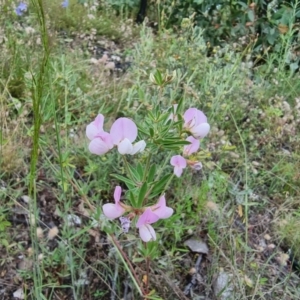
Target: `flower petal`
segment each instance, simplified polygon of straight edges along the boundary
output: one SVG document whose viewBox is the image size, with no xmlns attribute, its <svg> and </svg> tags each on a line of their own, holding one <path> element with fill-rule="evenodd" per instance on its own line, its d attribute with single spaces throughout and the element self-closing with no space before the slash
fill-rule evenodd
<svg viewBox="0 0 300 300">
<path fill-rule="evenodd" d="M 144 225 L 146 224 L 150 224 L 154 223 L 159 220 L 159 217 L 155 214 L 152 212 L 151 208 L 147 208 L 139 218 L 136 224 L 136 227 L 139 228 Z"/>
<path fill-rule="evenodd" d="M 106 153 L 110 150 L 107 144 L 100 138 L 95 138 L 90 142 L 89 147 L 88 146 L 90 152 L 94 154 L 101 155 L 105 154 Z"/>
<path fill-rule="evenodd" d="M 185 124 L 184 122 L 184 127 L 191 130 L 199 125 L 203 123 L 207 123 L 207 118 L 203 112 L 195 108 L 189 108 L 184 114 L 184 118 Z"/>
<path fill-rule="evenodd" d="M 102 208 L 104 214 L 108 219 L 112 220 L 117 218 L 121 216 L 125 213 L 125 209 L 120 206 L 121 205 L 117 205 L 110 203 L 106 204 L 104 204 Z"/>
<path fill-rule="evenodd" d="M 172 208 L 166 206 L 166 200 L 164 195 L 162 195 L 159 199 L 159 201 L 152 207 L 152 211 L 161 219 L 165 219 L 170 217 L 173 213 L 174 212 Z"/>
<path fill-rule="evenodd" d="M 114 199 L 116 203 L 116 204 L 120 201 L 122 189 L 120 186 L 116 186 L 115 188 L 114 195 Z"/>
<path fill-rule="evenodd" d="M 133 149 L 131 153 L 129 154 L 133 155 L 137 153 L 143 152 L 146 146 L 146 144 L 144 140 L 142 140 L 138 142 L 133 145 Z"/>
<path fill-rule="evenodd" d="M 112 149 L 114 145 L 112 141 L 111 135 L 109 133 L 102 131 L 104 132 L 100 133 L 99 137 L 104 141 L 109 149 Z"/>
<path fill-rule="evenodd" d="M 114 144 L 117 145 L 124 139 L 126 138 L 131 142 L 132 142 L 136 139 L 137 135 L 137 127 L 135 123 L 131 120 L 127 118 L 118 118 L 113 124 L 110 131 L 113 141 Z"/>
<path fill-rule="evenodd" d="M 189 145 L 184 146 L 183 153 L 184 155 L 188 156 L 192 154 L 193 153 L 197 152 L 200 146 L 200 142 L 199 140 L 194 138 L 193 136 L 190 136 L 185 140 L 191 142 L 191 144 Z"/>
<path fill-rule="evenodd" d="M 182 175 L 183 169 L 183 168 L 175 166 L 174 169 L 174 174 L 178 177 L 180 177 Z"/>
<path fill-rule="evenodd" d="M 210 129 L 210 125 L 207 123 L 203 123 L 199 125 L 194 127 L 190 130 L 191 132 L 195 138 L 203 138 L 209 133 Z"/>
<path fill-rule="evenodd" d="M 156 240 L 156 234 L 154 229 L 151 225 L 147 224 L 142 226 L 139 229 L 139 233 L 141 238 L 144 242 L 148 242 L 152 240 Z"/>
<path fill-rule="evenodd" d="M 170 161 L 170 163 L 171 165 L 176 167 L 185 168 L 187 164 L 185 158 L 180 155 L 175 155 L 174 157 L 173 155 Z"/>
<path fill-rule="evenodd" d="M 86 133 L 87 137 L 91 140 L 98 136 L 99 134 L 103 132 L 104 116 L 101 114 L 99 114 L 95 119 L 95 120 L 88 125 L 86 129 Z"/>
<path fill-rule="evenodd" d="M 200 110 L 197 109 L 195 116 L 196 121 L 196 125 L 198 125 L 202 123 L 207 123 L 207 118 L 205 114 Z"/>
<path fill-rule="evenodd" d="M 123 155 L 126 154 L 131 154 L 133 150 L 133 146 L 131 142 L 126 138 L 125 139 L 121 141 L 118 145 L 118 149 L 119 153 Z"/>
<path fill-rule="evenodd" d="M 190 108 L 185 112 L 183 117 L 185 122 L 184 125 L 184 126 L 188 126 L 189 123 L 196 117 L 197 109 L 195 108 Z"/>
</svg>

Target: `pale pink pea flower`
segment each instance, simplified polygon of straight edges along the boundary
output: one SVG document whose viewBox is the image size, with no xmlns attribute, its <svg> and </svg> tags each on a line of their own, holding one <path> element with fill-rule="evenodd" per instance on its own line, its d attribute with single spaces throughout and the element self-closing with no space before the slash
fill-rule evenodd
<svg viewBox="0 0 300 300">
<path fill-rule="evenodd" d="M 182 174 L 184 168 L 186 168 L 187 164 L 186 159 L 180 155 L 176 155 L 171 158 L 170 163 L 173 167 L 174 165 L 174 174 L 178 177 L 180 177 Z"/>
<path fill-rule="evenodd" d="M 192 144 L 186 145 L 185 145 L 183 149 L 183 153 L 185 156 L 189 156 L 194 153 L 197 152 L 200 146 L 200 142 L 199 140 L 194 138 L 193 136 L 190 136 L 185 140 L 188 141 Z"/>
<path fill-rule="evenodd" d="M 174 212 L 172 208 L 166 206 L 166 202 L 165 195 L 162 195 L 159 199 L 157 203 L 154 205 L 150 207 L 153 213 L 157 215 L 160 219 L 165 219 L 170 217 L 173 213 Z"/>
<path fill-rule="evenodd" d="M 113 124 L 110 131 L 110 134 L 114 145 L 116 145 L 120 154 L 124 155 L 125 154 L 130 154 L 132 155 L 141 152 L 145 149 L 146 144 L 143 140 L 136 143 L 132 144 L 137 137 L 138 130 L 136 124 L 131 120 L 127 118 L 118 118 Z"/>
<path fill-rule="evenodd" d="M 184 114 L 183 119 L 184 117 L 184 128 L 190 132 L 196 138 L 203 138 L 208 134 L 210 130 L 210 126 L 207 122 L 207 118 L 203 112 L 195 108 L 189 108 Z"/>
<path fill-rule="evenodd" d="M 125 213 L 126 209 L 126 206 L 122 203 L 120 202 L 121 194 L 122 190 L 120 186 L 116 186 L 114 193 L 114 196 L 115 204 L 110 203 L 106 204 L 103 205 L 102 209 L 104 214 L 108 219 L 112 220 L 117 218 L 121 216 Z"/>
<path fill-rule="evenodd" d="M 108 133 L 103 130 L 104 116 L 100 113 L 95 119 L 95 120 L 88 125 L 86 129 L 86 133 L 87 137 L 92 141 L 89 144 L 89 149 L 91 153 L 99 155 L 102 155 L 106 153 L 111 149 L 113 148 L 113 144 L 112 139 L 109 133 Z"/>
<path fill-rule="evenodd" d="M 157 222 L 159 220 L 159 216 L 154 213 L 151 209 L 152 208 L 147 208 L 139 218 L 136 224 L 136 227 L 139 228 L 139 233 L 141 238 L 144 242 L 148 242 L 152 240 L 156 240 L 156 234 L 154 229 L 150 224 Z"/>
</svg>

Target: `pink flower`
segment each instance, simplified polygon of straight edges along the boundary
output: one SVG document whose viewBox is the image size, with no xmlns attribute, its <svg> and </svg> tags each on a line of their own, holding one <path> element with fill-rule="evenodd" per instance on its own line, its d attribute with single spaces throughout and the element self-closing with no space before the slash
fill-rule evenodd
<svg viewBox="0 0 300 300">
<path fill-rule="evenodd" d="M 192 135 L 196 138 L 204 138 L 208 133 L 210 129 L 210 125 L 207 122 L 207 118 L 203 112 L 195 108 L 189 108 L 184 114 L 184 122 L 185 120 L 184 126 L 188 131 L 192 133 Z"/>
<path fill-rule="evenodd" d="M 169 207 L 166 206 L 166 200 L 164 195 L 163 195 L 159 198 L 158 203 L 152 206 L 151 207 L 152 212 L 156 215 L 161 219 L 165 219 L 170 217 L 173 213 L 173 209 Z"/>
<path fill-rule="evenodd" d="M 197 152 L 200 146 L 200 142 L 199 140 L 194 138 L 193 136 L 190 136 L 185 140 L 191 142 L 191 144 L 189 145 L 184 146 L 183 153 L 186 156 L 188 156 L 192 154 L 193 153 Z"/>
<path fill-rule="evenodd" d="M 89 124 L 86 129 L 86 134 L 87 136 L 91 141 L 89 145 L 89 149 L 91 153 L 95 154 L 100 155 L 107 153 L 109 150 L 113 148 L 113 143 L 110 134 L 106 132 L 103 130 L 104 116 L 101 114 L 99 114 L 94 121 Z"/>
<path fill-rule="evenodd" d="M 171 158 L 170 163 L 173 167 L 174 165 L 174 174 L 178 177 L 180 177 L 182 173 L 184 168 L 186 168 L 187 164 L 186 160 L 180 155 L 176 155 Z"/>
<path fill-rule="evenodd" d="M 156 240 L 156 234 L 154 229 L 150 224 L 154 223 L 159 220 L 159 216 L 158 216 L 149 208 L 147 208 L 139 218 L 137 222 L 136 227 L 139 228 L 139 233 L 141 238 L 144 242 L 148 242 L 151 240 Z"/>
<path fill-rule="evenodd" d="M 115 219 L 121 216 L 125 213 L 126 209 L 126 207 L 124 204 L 120 203 L 121 194 L 122 190 L 120 186 L 116 186 L 114 193 L 114 196 L 115 204 L 110 203 L 106 204 L 103 205 L 102 209 L 105 216 L 111 220 Z"/>
<path fill-rule="evenodd" d="M 110 134 L 112 138 L 113 144 L 118 146 L 118 150 L 120 154 L 130 154 L 132 155 L 141 152 L 145 149 L 146 144 L 144 141 L 140 141 L 137 143 L 133 145 L 132 142 L 134 142 L 137 136 L 138 131 L 137 128 L 136 124 L 131 120 L 127 118 L 118 118 L 113 124 L 110 131 Z"/>
</svg>

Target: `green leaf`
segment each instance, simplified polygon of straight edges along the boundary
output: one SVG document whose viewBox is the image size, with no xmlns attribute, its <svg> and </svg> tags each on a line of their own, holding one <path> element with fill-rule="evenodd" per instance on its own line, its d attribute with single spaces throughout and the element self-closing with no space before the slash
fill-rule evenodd
<svg viewBox="0 0 300 300">
<path fill-rule="evenodd" d="M 176 110 L 176 114 L 180 114 L 183 107 L 183 104 L 184 100 L 185 99 L 181 98 L 178 103 L 178 105 Z"/>
<path fill-rule="evenodd" d="M 155 74 L 154 75 L 155 80 L 157 85 L 162 85 L 163 83 L 162 75 L 161 74 L 159 70 L 156 70 Z"/>
<path fill-rule="evenodd" d="M 176 151 L 180 150 L 180 147 L 176 145 L 163 145 L 163 147 L 162 145 L 163 149 L 168 150 L 172 150 Z"/>
<path fill-rule="evenodd" d="M 254 12 L 252 9 L 249 9 L 248 12 L 248 17 L 251 22 L 254 22 L 255 19 Z"/>
<path fill-rule="evenodd" d="M 149 116 L 150 120 L 155 121 L 156 119 L 154 115 L 150 110 L 148 113 L 148 118 Z"/>
<path fill-rule="evenodd" d="M 121 175 L 115 174 L 111 174 L 111 176 L 125 183 L 126 185 L 129 189 L 133 189 L 135 187 L 135 183 L 131 180 Z"/>
<path fill-rule="evenodd" d="M 138 87 L 138 91 L 139 99 L 143 101 L 145 98 L 145 94 L 143 89 L 139 88 Z"/>
<path fill-rule="evenodd" d="M 150 135 L 153 139 L 154 135 L 154 131 L 153 128 L 150 127 L 149 130 Z"/>
<path fill-rule="evenodd" d="M 142 186 L 139 193 L 138 200 L 138 207 L 142 207 L 145 196 L 148 190 L 148 185 L 146 181 Z"/>
<path fill-rule="evenodd" d="M 151 193 L 151 197 L 154 197 L 162 193 L 164 190 L 167 183 L 170 179 L 172 176 L 172 174 L 167 174 L 169 175 L 166 175 L 156 182 L 153 188 Z"/>
<path fill-rule="evenodd" d="M 147 130 L 140 126 L 138 126 L 138 128 L 139 134 L 141 132 L 146 135 L 148 135 Z"/>
<path fill-rule="evenodd" d="M 138 162 L 137 168 L 138 169 L 136 169 L 140 179 L 141 181 L 143 179 L 144 173 L 143 166 L 139 163 Z"/>
<path fill-rule="evenodd" d="M 156 166 L 154 163 L 150 168 L 148 175 L 147 182 L 148 180 L 148 183 L 152 182 L 154 178 L 156 171 Z"/>
<path fill-rule="evenodd" d="M 158 142 L 160 144 L 162 144 L 164 146 L 182 146 L 188 145 L 192 144 L 188 141 L 183 140 L 185 141 L 183 141 L 178 139 L 177 140 L 175 139 L 171 139 L 167 138 L 169 139 L 163 139 L 162 141 L 162 139 L 155 141 Z"/>
<path fill-rule="evenodd" d="M 129 168 L 131 175 L 135 180 L 139 182 L 140 181 L 143 179 L 143 174 L 141 177 L 140 175 L 137 169 L 136 169 L 131 165 L 129 163 Z"/>
<path fill-rule="evenodd" d="M 138 206 L 137 205 L 136 200 L 136 198 L 133 192 L 131 191 L 129 191 L 128 194 L 129 194 L 130 204 L 134 207 Z"/>
</svg>

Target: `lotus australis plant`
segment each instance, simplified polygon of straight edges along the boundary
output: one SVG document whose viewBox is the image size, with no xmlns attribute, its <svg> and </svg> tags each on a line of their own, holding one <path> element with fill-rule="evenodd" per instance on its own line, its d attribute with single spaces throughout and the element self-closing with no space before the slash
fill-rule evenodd
<svg viewBox="0 0 300 300">
<path fill-rule="evenodd" d="M 202 166 L 201 162 L 190 158 L 199 150 L 201 141 L 209 132 L 210 126 L 204 113 L 196 108 L 189 108 L 181 116 L 180 112 L 183 102 L 176 104 L 165 112 L 161 112 L 159 105 L 143 120 L 143 124 L 138 127 L 132 119 L 123 117 L 114 121 L 109 131 L 104 131 L 104 117 L 101 113 L 86 127 L 86 135 L 90 141 L 88 147 L 91 153 L 98 155 L 109 155 L 115 148 L 122 158 L 127 176 L 119 174 L 111 175 L 126 185 L 125 200 L 122 199 L 122 186 L 116 186 L 114 193 L 114 203 L 103 204 L 103 213 L 109 220 L 120 219 L 123 234 L 128 233 L 132 224 L 137 228 L 142 241 L 147 242 L 156 240 L 157 236 L 153 224 L 162 219 L 166 219 L 172 216 L 174 212 L 172 208 L 167 206 L 165 193 L 174 175 L 180 177 L 188 166 L 194 171 L 200 170 Z M 173 168 L 173 174 L 169 170 L 165 176 L 159 176 L 162 172 L 160 165 L 164 165 L 169 169 L 168 165 L 161 162 L 155 162 L 155 155 L 164 150 L 167 156 L 173 152 L 170 163 Z M 134 156 L 136 163 L 129 163 L 127 155 Z"/>
</svg>

